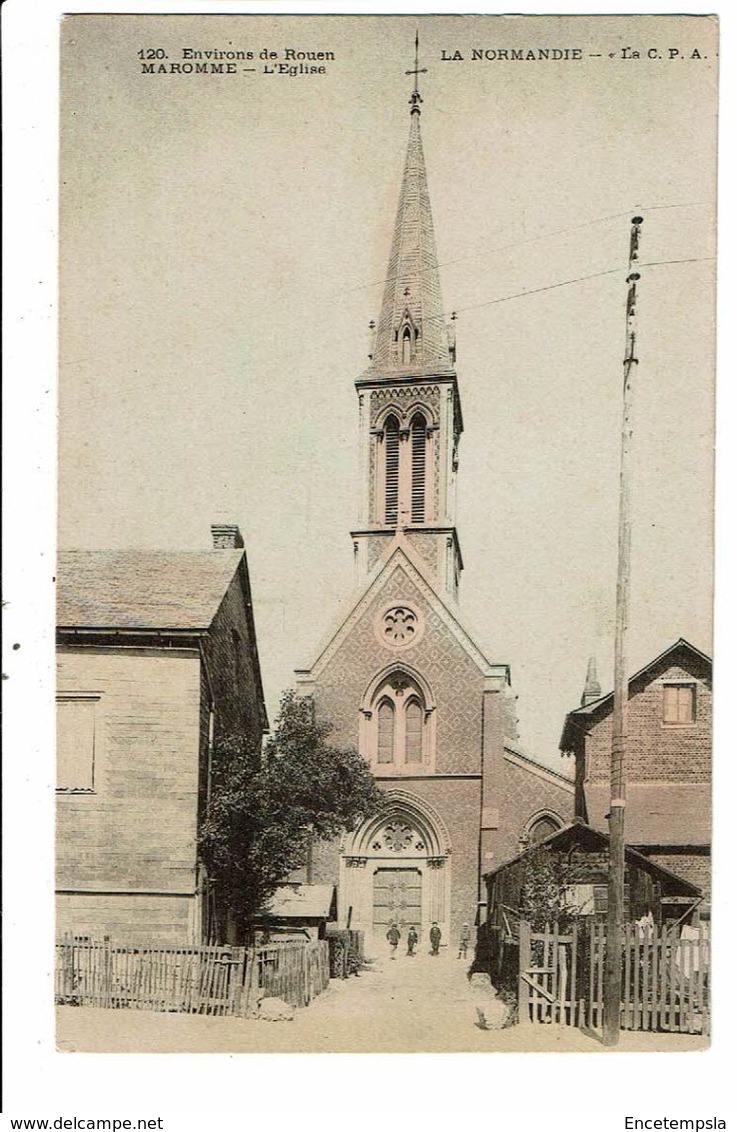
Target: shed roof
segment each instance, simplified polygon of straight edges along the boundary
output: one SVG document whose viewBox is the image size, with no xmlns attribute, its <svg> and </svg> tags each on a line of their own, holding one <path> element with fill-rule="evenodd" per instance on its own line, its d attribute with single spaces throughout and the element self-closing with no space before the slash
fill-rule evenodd
<svg viewBox="0 0 737 1132">
<path fill-rule="evenodd" d="M 223 549 L 202 551 L 126 550 L 84 550 L 66 551 L 59 554 L 57 576 L 57 623 L 60 628 L 205 630 L 209 627 L 244 555 L 243 549 Z"/>
<path fill-rule="evenodd" d="M 278 888 L 264 909 L 262 914 L 273 918 L 296 919 L 330 919 L 335 899 L 335 887 L 331 885 L 289 885 Z"/>
<path fill-rule="evenodd" d="M 629 844 L 673 846 L 681 845 L 708 846 L 711 840 L 711 794 L 709 785 L 700 783 L 634 782 L 628 784 L 625 813 L 626 837 Z M 584 788 L 587 820 L 592 827 L 603 832 L 607 829 L 607 815 L 610 808 L 610 788 L 608 783 L 587 783 Z"/>
<path fill-rule="evenodd" d="M 577 843 L 593 850 L 607 848 L 609 841 L 608 835 L 580 821 L 575 821 L 531 846 L 510 860 L 484 875 L 484 881 L 494 877 L 545 848 L 564 850 Z M 665 891 L 670 895 L 701 896 L 701 889 L 657 864 L 628 844 L 625 848 L 625 857 L 628 862 L 661 879 Z"/>
</svg>

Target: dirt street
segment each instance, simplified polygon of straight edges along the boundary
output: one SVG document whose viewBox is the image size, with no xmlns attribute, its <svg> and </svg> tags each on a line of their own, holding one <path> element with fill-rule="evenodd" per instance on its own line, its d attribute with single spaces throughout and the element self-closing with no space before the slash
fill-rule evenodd
<svg viewBox="0 0 737 1132">
<path fill-rule="evenodd" d="M 296 1011 L 293 1021 L 270 1022 L 247 1019 L 154 1013 L 144 1011 L 62 1007 L 58 1009 L 57 1044 L 61 1051 L 158 1052 L 434 1052 L 553 1051 L 604 1052 L 597 1040 L 570 1028 L 555 1026 L 515 1027 L 485 1030 L 479 1026 L 479 1009 L 490 1026 L 499 1025 L 505 1011 L 491 988 L 469 984 L 467 963 L 453 954 L 405 956 L 400 952 L 394 961 L 383 955 L 359 976 L 335 982 L 306 1009 Z M 704 1039 L 682 1035 L 623 1034 L 619 1049 L 627 1053 L 636 1050 L 692 1050 L 705 1047 Z"/>
</svg>

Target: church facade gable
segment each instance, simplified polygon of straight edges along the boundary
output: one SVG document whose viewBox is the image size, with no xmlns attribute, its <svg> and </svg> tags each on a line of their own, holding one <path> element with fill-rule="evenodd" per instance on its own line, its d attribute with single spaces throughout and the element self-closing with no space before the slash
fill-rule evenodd
<svg viewBox="0 0 737 1132">
<path fill-rule="evenodd" d="M 314 680 L 301 682 L 303 689 L 312 691 L 318 715 L 335 724 L 335 740 L 356 746 L 381 778 L 403 773 L 481 774 L 481 703 L 485 675 L 403 567 L 392 571 Z M 397 720 L 406 700 L 417 699 L 423 713 L 422 727 L 426 729 L 424 757 L 415 763 L 393 758 L 379 752 L 378 714 L 381 706 L 393 699 Z M 413 626 L 408 641 L 399 635 Z"/>
</svg>

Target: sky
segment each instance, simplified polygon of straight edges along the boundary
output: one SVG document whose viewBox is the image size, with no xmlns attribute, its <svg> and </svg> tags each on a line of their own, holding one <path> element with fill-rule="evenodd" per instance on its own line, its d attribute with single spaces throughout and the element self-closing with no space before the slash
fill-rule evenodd
<svg viewBox="0 0 737 1132">
<path fill-rule="evenodd" d="M 351 538 L 359 504 L 356 379 L 367 365 L 367 323 L 378 315 L 407 137 L 415 29 L 419 25 L 422 67 L 422 130 L 446 311 L 457 311 L 458 371 L 464 418 L 458 481 L 458 526 L 465 567 L 459 592 L 463 619 L 490 661 L 511 664 L 522 742 L 534 756 L 554 767 L 565 713 L 579 703 L 589 655 L 596 654 L 603 691 L 611 688 L 624 309 L 630 217 L 644 215 L 633 441 L 633 533 L 628 665 L 633 672 L 680 636 L 711 651 L 714 296 L 715 62 L 712 20 L 667 18 L 499 17 L 76 16 L 65 17 L 62 30 L 59 449 L 59 547 L 207 548 L 211 521 L 238 521 L 246 540 L 262 669 L 271 718 L 295 667 L 305 667 L 353 583 Z M 157 50 L 178 61 L 183 49 L 254 51 L 236 75 L 143 74 L 139 51 Z M 324 75 L 265 74 L 261 51 L 332 51 Z M 580 48 L 581 61 L 499 61 L 499 49 Z M 493 57 L 472 61 L 474 47 Z"/>
</svg>

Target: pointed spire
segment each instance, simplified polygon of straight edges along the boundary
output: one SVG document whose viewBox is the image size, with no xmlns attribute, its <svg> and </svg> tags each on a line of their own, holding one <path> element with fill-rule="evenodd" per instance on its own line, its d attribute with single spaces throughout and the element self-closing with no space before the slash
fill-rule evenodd
<svg viewBox="0 0 737 1132">
<path fill-rule="evenodd" d="M 581 706 L 586 706 L 601 697 L 601 686 L 597 678 L 597 666 L 595 656 L 591 656 L 588 661 L 586 681 L 583 693 L 581 699 Z"/>
<path fill-rule="evenodd" d="M 420 128 L 420 97 L 417 77 L 427 69 L 419 69 L 418 40 L 416 36 L 415 47 L 415 68 L 405 73 L 416 76 L 410 102 L 410 132 L 384 292 L 370 372 L 387 377 L 409 374 L 440 374 L 453 371 L 453 365 L 444 316 L 434 232 Z"/>
</svg>

